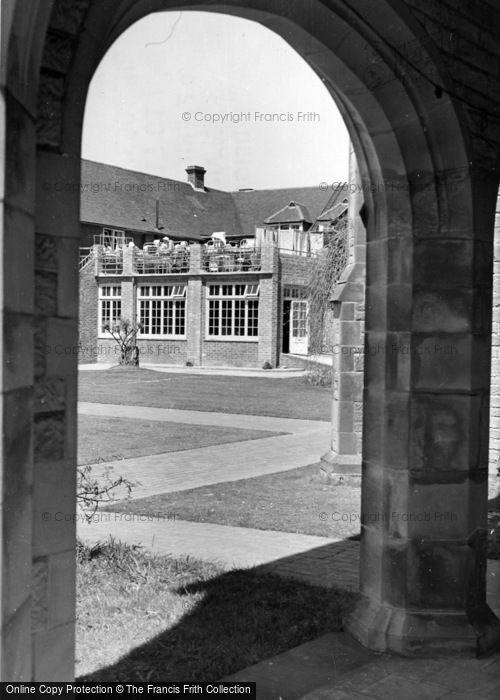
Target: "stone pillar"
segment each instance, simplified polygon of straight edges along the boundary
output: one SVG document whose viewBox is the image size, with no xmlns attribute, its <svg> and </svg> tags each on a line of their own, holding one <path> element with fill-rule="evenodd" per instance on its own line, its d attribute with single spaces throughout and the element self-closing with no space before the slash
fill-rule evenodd
<svg viewBox="0 0 500 700">
<path fill-rule="evenodd" d="M 134 259 L 135 249 L 127 247 L 122 249 L 123 261 L 123 276 L 133 276 L 135 271 L 134 268 Z"/>
<path fill-rule="evenodd" d="M 37 158 L 37 183 L 35 221 L 35 345 L 33 543 L 33 590 L 32 607 L 33 629 L 33 662 L 32 679 L 39 681 L 71 680 L 74 673 L 75 558 L 76 432 L 78 319 L 79 199 L 80 163 L 78 158 L 40 151 Z"/>
<path fill-rule="evenodd" d="M 321 474 L 326 481 L 345 480 L 346 476 L 359 482 L 361 475 L 362 405 L 364 358 L 364 325 L 366 233 L 360 214 L 363 203 L 363 190 L 354 152 L 351 144 L 349 162 L 349 179 L 350 191 L 348 217 L 348 264 L 334 290 L 332 301 L 334 309 L 333 332 L 333 363 L 332 432 L 330 449 L 321 459 Z"/>
<path fill-rule="evenodd" d="M 500 623 L 486 604 L 486 525 L 492 261 L 492 221 L 488 220 L 494 207 L 497 183 L 487 174 L 475 183 L 468 174 L 455 192 L 445 172 L 437 183 L 451 216 L 438 230 L 430 225 L 436 175 L 420 176 L 420 180 L 411 184 L 421 205 L 416 207 L 412 231 L 402 220 L 399 232 L 396 221 L 367 244 L 366 345 L 381 350 L 365 356 L 360 599 L 347 623 L 347 629 L 366 646 L 379 651 L 389 650 L 408 655 L 485 651 L 500 642 Z M 473 205 L 475 191 L 480 193 L 483 209 Z"/>
<path fill-rule="evenodd" d="M 500 189 L 497 200 L 495 223 L 494 246 L 493 297 L 492 336 L 492 360 L 490 414 L 490 440 L 489 467 L 490 492 L 492 497 L 497 494 L 499 484 L 498 471 L 500 467 Z"/>
<path fill-rule="evenodd" d="M 202 366 L 202 343 L 204 335 L 204 321 L 205 315 L 203 282 L 201 278 L 201 256 L 202 250 L 200 244 L 194 244 L 190 246 L 190 277 L 188 283 L 186 303 L 186 324 L 187 360 L 193 362 L 194 366 Z"/>
<path fill-rule="evenodd" d="M 278 293 L 279 289 L 278 270 L 278 250 L 274 244 L 261 244 L 261 269 L 259 305 L 259 337 L 258 360 L 260 367 L 267 361 L 271 364 L 273 368 L 277 366 L 279 357 L 278 348 Z"/>
<path fill-rule="evenodd" d="M 2 149 L 4 156 L 0 181 L 0 229 L 2 241 L 2 272 L 0 276 L 2 315 L 2 371 L 0 375 L 2 407 L 0 414 L 1 486 L 0 542 L 2 559 L 0 597 L 1 637 L 1 680 L 29 681 L 32 677 L 31 619 L 32 596 L 33 478 L 33 421 L 34 399 L 33 376 L 34 348 L 34 243 L 35 129 L 33 112 L 3 88 L 0 94 L 0 109 L 2 117 Z"/>
</svg>

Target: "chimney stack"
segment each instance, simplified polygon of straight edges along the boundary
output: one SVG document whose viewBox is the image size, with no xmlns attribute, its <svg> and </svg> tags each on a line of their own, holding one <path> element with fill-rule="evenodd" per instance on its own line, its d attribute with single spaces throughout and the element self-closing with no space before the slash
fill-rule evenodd
<svg viewBox="0 0 500 700">
<path fill-rule="evenodd" d="M 188 181 L 195 190 L 200 191 L 205 191 L 204 180 L 204 176 L 206 172 L 205 168 L 201 166 L 195 165 L 191 165 L 186 168 L 186 170 L 188 177 Z"/>
</svg>

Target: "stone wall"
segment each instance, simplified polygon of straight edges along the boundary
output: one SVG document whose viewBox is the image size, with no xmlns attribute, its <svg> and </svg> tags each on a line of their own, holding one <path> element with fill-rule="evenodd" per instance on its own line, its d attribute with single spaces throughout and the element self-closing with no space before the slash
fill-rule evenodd
<svg viewBox="0 0 500 700">
<path fill-rule="evenodd" d="M 490 450 L 489 454 L 490 470 L 490 476 L 495 476 L 500 466 L 500 190 L 497 201 L 495 225 L 494 264 L 493 287 L 492 337 L 492 359 L 490 413 Z"/>
</svg>

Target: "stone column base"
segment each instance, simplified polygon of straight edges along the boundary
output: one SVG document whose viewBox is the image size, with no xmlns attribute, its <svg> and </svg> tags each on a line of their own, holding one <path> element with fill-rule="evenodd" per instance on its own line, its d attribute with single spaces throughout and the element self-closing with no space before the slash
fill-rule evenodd
<svg viewBox="0 0 500 700">
<path fill-rule="evenodd" d="M 320 473 L 321 479 L 327 483 L 344 483 L 348 482 L 361 486 L 361 455 L 338 455 L 331 449 L 320 458 Z"/>
<path fill-rule="evenodd" d="M 376 603 L 362 595 L 345 622 L 345 628 L 355 639 L 368 648 L 378 652 L 393 652 L 406 656 L 428 657 L 440 654 L 445 655 L 482 656 L 500 648 L 500 622 L 488 605 L 484 604 L 465 612 L 455 611 L 447 612 L 440 610 L 411 611 Z"/>
</svg>

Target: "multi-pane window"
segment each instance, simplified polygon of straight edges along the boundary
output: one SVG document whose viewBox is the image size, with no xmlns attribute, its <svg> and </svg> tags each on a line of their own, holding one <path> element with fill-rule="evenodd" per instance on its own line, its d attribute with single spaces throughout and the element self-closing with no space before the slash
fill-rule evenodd
<svg viewBox="0 0 500 700">
<path fill-rule="evenodd" d="M 186 293 L 186 284 L 182 285 L 139 285 L 138 294 L 139 318 L 142 327 L 138 336 L 154 336 L 185 337 Z"/>
<path fill-rule="evenodd" d="M 292 338 L 305 338 L 307 335 L 307 307 L 308 305 L 306 301 L 292 301 Z"/>
<path fill-rule="evenodd" d="M 305 299 L 307 295 L 306 293 L 306 289 L 302 287 L 285 286 L 283 290 L 283 299 Z"/>
<path fill-rule="evenodd" d="M 106 326 L 113 326 L 121 319 L 121 286 L 105 285 L 107 286 L 99 286 L 99 330 L 100 334 L 106 333 Z"/>
<path fill-rule="evenodd" d="M 239 338 L 258 337 L 259 284 L 221 284 L 219 285 L 209 285 L 208 294 L 208 318 L 207 329 L 209 337 Z"/>
<path fill-rule="evenodd" d="M 119 246 L 123 246 L 125 239 L 125 232 L 122 230 L 113 229 L 109 228 L 103 228 L 102 237 L 102 243 L 105 247 L 108 246 L 114 249 Z"/>
</svg>

